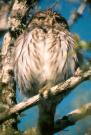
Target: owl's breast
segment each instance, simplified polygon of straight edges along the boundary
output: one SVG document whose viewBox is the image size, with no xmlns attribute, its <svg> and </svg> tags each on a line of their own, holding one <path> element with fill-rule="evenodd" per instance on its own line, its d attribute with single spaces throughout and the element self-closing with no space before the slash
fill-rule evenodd
<svg viewBox="0 0 91 135">
<path fill-rule="evenodd" d="M 65 39 L 65 34 L 63 31 L 61 34 L 57 32 L 58 33 L 53 32 L 53 30 L 51 29 L 46 33 L 41 29 L 36 29 L 31 32 L 30 32 L 24 37 L 20 40 L 20 38 L 19 37 L 18 44 L 16 47 L 15 59 L 16 63 L 14 69 L 15 67 L 15 76 L 19 86 L 21 90 L 25 95 L 29 95 L 29 93 L 32 95 L 36 94 L 41 87 L 45 84 L 46 86 L 46 83 L 50 83 L 53 85 L 57 84 L 59 82 L 63 81 L 73 74 L 75 69 L 75 65 L 76 57 L 75 53 L 73 53 L 73 40 L 68 42 L 69 36 Z M 69 51 L 71 55 L 69 55 L 68 57 Z"/>
</svg>

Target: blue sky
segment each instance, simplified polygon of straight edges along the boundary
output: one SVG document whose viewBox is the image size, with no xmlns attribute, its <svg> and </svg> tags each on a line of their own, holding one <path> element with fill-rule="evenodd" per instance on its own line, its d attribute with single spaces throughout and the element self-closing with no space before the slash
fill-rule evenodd
<svg viewBox="0 0 91 135">
<path fill-rule="evenodd" d="M 79 107 L 83 104 L 86 103 L 91 102 L 91 81 L 85 81 L 80 85 L 75 88 L 73 92 L 68 96 L 58 105 L 55 118 L 56 119 L 65 115 L 75 109 Z M 71 30 L 71 32 L 79 34 L 80 38 L 83 40 L 90 41 L 91 39 L 91 10 L 88 5 L 88 7 L 85 10 L 82 17 L 80 17 L 76 23 L 74 23 L 70 30 Z M 38 108 L 36 107 L 31 108 L 33 109 L 29 109 L 26 111 L 22 113 L 24 114 L 23 118 L 20 119 L 20 123 L 18 123 L 18 126 L 20 130 L 24 130 L 32 126 L 36 126 L 38 115 Z M 61 132 L 62 135 L 83 135 L 84 133 L 87 129 L 86 127 L 91 127 L 91 118 L 87 117 L 87 118 L 78 122 L 77 122 L 75 126 L 68 127 L 68 128 Z M 72 3 L 68 3 L 67 0 L 58 0 L 59 4 L 54 8 L 52 9 L 60 13 L 68 20 L 69 17 L 73 10 L 78 8 L 79 4 L 79 0 L 74 0 L 76 1 Z M 44 10 L 50 8 L 55 2 L 55 0 L 40 0 L 38 6 L 40 10 Z M 21 101 L 20 97 L 21 97 L 18 91 L 17 92 L 17 100 L 18 102 Z M 60 133 L 58 133 L 55 135 L 60 135 Z M 87 120 L 90 119 L 90 121 Z"/>
</svg>

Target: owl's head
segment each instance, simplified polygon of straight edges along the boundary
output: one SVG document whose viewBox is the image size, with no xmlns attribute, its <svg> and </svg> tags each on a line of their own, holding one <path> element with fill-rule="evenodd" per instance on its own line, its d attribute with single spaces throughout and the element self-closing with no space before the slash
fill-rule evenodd
<svg viewBox="0 0 91 135">
<path fill-rule="evenodd" d="M 38 12 L 34 15 L 34 16 L 31 21 L 31 23 L 39 25 L 43 26 L 41 25 L 52 26 L 57 25 L 61 25 L 68 29 L 68 25 L 67 22 L 64 17 L 63 17 L 56 12 L 55 12 L 50 9 L 47 9 L 49 10 Z"/>
</svg>

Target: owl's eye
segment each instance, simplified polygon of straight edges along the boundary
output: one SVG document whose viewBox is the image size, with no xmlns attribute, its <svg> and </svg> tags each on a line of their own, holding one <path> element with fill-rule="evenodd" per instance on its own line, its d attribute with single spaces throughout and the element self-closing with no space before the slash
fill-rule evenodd
<svg viewBox="0 0 91 135">
<path fill-rule="evenodd" d="M 58 22 L 62 22 L 61 21 L 60 17 L 56 17 L 56 21 Z"/>
<path fill-rule="evenodd" d="M 62 17 L 56 17 L 56 21 L 60 23 L 66 23 L 67 24 L 66 20 Z"/>
<path fill-rule="evenodd" d="M 64 17 L 56 17 L 56 20 L 57 22 L 65 25 L 67 29 L 69 29 L 68 24 Z"/>
<path fill-rule="evenodd" d="M 37 18 L 40 20 L 41 19 L 42 20 L 46 19 L 44 18 L 46 17 L 42 16 Z"/>
</svg>

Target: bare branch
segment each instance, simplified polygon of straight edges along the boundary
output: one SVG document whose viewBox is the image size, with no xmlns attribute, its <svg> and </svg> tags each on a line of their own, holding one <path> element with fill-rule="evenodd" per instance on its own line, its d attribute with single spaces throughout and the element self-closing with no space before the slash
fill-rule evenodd
<svg viewBox="0 0 91 135">
<path fill-rule="evenodd" d="M 87 5 L 87 0 L 84 0 L 84 2 L 83 0 L 77 10 L 73 12 L 68 21 L 69 25 L 71 26 L 83 13 Z"/>
<path fill-rule="evenodd" d="M 50 87 L 49 93 L 51 93 L 52 96 L 56 96 L 59 97 L 60 95 L 60 99 L 63 99 L 64 95 L 67 95 L 71 90 L 72 92 L 72 89 L 78 85 L 78 84 L 87 79 L 89 79 L 89 78 L 91 75 L 91 69 L 89 69 L 86 71 L 82 73 L 82 72 L 79 68 L 79 72 L 77 73 L 78 74 L 70 78 L 66 81 L 51 88 Z M 29 99 L 18 104 L 8 110 L 8 112 L 4 113 L 4 116 L 3 113 L 1 119 L 0 117 L 0 122 L 1 122 L 7 119 L 13 114 L 17 113 L 26 109 L 27 108 L 31 107 L 39 103 L 40 101 L 41 103 L 41 97 L 39 94 L 31 98 L 29 98 Z M 45 95 L 45 94 L 49 94 L 47 93 L 44 93 L 44 96 L 44 97 L 51 98 L 49 97 L 47 96 L 49 95 Z"/>
<path fill-rule="evenodd" d="M 53 127 L 55 127 L 54 132 L 58 132 L 58 131 L 62 130 L 67 127 L 73 125 L 79 120 L 80 120 L 89 115 L 91 115 L 91 103 L 87 103 L 89 104 L 86 104 L 75 110 L 71 112 L 67 115 L 63 117 L 63 118 L 58 120 L 55 122 L 55 126 Z"/>
<path fill-rule="evenodd" d="M 0 1 L 0 34 L 2 34 L 2 32 L 6 33 L 4 32 L 8 31 L 9 28 L 8 17 L 10 15 L 11 11 L 14 1 L 7 2 L 3 1 Z"/>
</svg>

